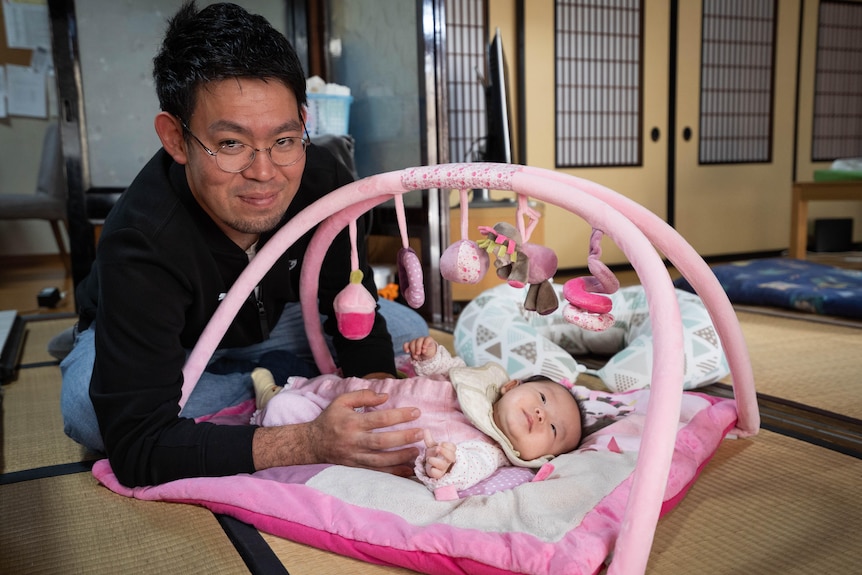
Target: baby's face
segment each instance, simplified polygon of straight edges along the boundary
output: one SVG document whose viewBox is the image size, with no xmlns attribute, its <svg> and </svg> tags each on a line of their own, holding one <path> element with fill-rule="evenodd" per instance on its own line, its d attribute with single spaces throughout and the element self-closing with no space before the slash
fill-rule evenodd
<svg viewBox="0 0 862 575">
<path fill-rule="evenodd" d="M 516 380 L 509 382 L 501 388 L 502 396 L 493 406 L 493 418 L 498 427 L 509 439 L 514 447 L 520 454 L 521 459 L 529 460 L 546 455 L 558 455 L 574 450 L 580 442 L 581 434 L 580 410 L 574 398 L 566 388 L 559 384 L 549 381 L 521 382 Z"/>
</svg>

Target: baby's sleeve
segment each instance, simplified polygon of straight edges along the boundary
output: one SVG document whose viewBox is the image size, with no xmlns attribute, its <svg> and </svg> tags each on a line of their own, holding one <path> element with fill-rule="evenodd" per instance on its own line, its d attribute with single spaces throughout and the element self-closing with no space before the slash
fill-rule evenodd
<svg viewBox="0 0 862 575">
<path fill-rule="evenodd" d="M 419 480 L 434 492 L 436 500 L 452 500 L 458 498 L 457 492 L 473 486 L 490 476 L 498 468 L 510 464 L 504 453 L 498 446 L 479 440 L 472 440 L 459 443 L 456 447 L 455 462 L 451 469 L 442 477 L 438 479 L 431 478 L 424 472 L 425 452 L 421 453 L 415 463 L 415 474 Z"/>
<path fill-rule="evenodd" d="M 435 356 L 427 360 L 417 361 L 411 361 L 417 376 L 426 376 L 438 374 L 447 374 L 450 369 L 454 367 L 462 367 L 466 365 L 464 361 L 459 357 L 453 357 L 447 349 L 442 345 L 438 344 Z"/>
</svg>

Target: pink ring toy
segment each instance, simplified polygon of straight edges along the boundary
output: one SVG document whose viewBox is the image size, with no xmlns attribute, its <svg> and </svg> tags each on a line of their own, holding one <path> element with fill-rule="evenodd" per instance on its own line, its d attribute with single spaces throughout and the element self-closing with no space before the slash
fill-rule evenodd
<svg viewBox="0 0 862 575">
<path fill-rule="evenodd" d="M 587 312 L 598 314 L 606 314 L 610 312 L 612 308 L 612 300 L 608 297 L 604 295 L 588 292 L 586 288 L 586 281 L 584 277 L 579 277 L 567 281 L 563 287 L 563 294 L 566 300 L 572 305 L 576 307 L 582 308 Z"/>
<path fill-rule="evenodd" d="M 609 313 L 593 313 L 589 311 L 571 304 L 567 304 L 563 308 L 562 312 L 564 320 L 568 322 L 590 331 L 603 331 L 613 326 L 615 321 L 613 315 Z"/>
<path fill-rule="evenodd" d="M 706 263 L 676 231 L 657 216 L 626 197 L 590 181 L 548 170 L 517 165 L 469 163 L 417 167 L 372 176 L 335 190 L 291 219 L 258 253 L 227 294 L 186 361 L 180 406 L 184 405 L 216 347 L 248 294 L 287 248 L 319 222 L 323 222 L 312 239 L 303 268 L 300 297 L 308 335 L 318 367 L 326 374 L 336 369 L 324 340 L 317 310 L 317 280 L 325 250 L 338 232 L 360 214 L 394 196 L 416 189 L 462 189 L 485 188 L 513 191 L 560 207 L 587 221 L 592 227 L 610 236 L 632 265 L 648 295 L 648 304 L 654 327 L 654 349 L 651 396 L 640 451 L 609 574 L 645 572 L 669 473 L 682 394 L 683 366 L 681 318 L 671 279 L 657 249 L 670 261 L 700 295 L 719 334 L 730 366 L 739 421 L 733 433 L 743 437 L 757 434 L 760 422 L 752 371 L 740 325 L 723 289 Z"/>
</svg>

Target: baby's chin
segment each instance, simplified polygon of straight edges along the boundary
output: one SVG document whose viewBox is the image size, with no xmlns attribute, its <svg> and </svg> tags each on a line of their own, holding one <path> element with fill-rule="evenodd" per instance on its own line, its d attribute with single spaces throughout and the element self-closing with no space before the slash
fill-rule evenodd
<svg viewBox="0 0 862 575">
<path fill-rule="evenodd" d="M 516 446 L 513 445 L 513 447 L 519 454 L 520 459 L 526 461 L 530 461 L 538 458 L 547 456 L 552 457 L 554 456 L 548 452 L 526 452 L 521 450 Z"/>
</svg>

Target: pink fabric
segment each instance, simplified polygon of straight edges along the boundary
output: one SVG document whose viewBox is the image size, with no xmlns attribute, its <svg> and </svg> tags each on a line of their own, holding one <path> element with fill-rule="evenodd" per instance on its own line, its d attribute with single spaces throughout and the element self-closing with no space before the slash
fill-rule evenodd
<svg viewBox="0 0 862 575">
<path fill-rule="evenodd" d="M 374 311 L 366 313 L 342 313 L 336 312 L 336 316 L 340 332 L 346 338 L 352 340 L 361 340 L 368 336 L 373 326 L 374 320 Z"/>
<path fill-rule="evenodd" d="M 565 282 L 563 289 L 563 294 L 567 301 L 571 304 L 584 309 L 589 312 L 600 314 L 606 314 L 610 312 L 612 308 L 612 301 L 607 296 L 587 290 L 585 277 L 578 277 Z"/>
<path fill-rule="evenodd" d="M 385 428 L 385 430 L 399 430 L 419 426 L 426 430 L 434 441 L 455 443 L 457 464 L 442 478 L 434 479 L 426 475 L 424 469 L 425 442 L 421 441 L 412 444 L 421 452 L 415 461 L 415 472 L 418 479 L 440 497 L 455 499 L 480 494 L 490 494 L 515 487 L 532 479 L 532 472 L 528 470 L 518 473 L 497 471 L 502 467 L 511 465 L 495 441 L 477 428 L 462 411 L 454 388 L 449 381 L 439 374 L 448 372 L 447 366 L 452 364 L 464 366 L 462 361 L 454 361 L 441 346 L 437 353 L 444 352 L 446 358 L 435 366 L 442 372 L 426 371 L 409 379 L 389 379 L 375 380 L 372 384 L 364 378 L 343 378 L 337 375 L 328 374 L 311 378 L 293 378 L 288 387 L 273 396 L 264 409 L 256 411 L 251 418 L 251 423 L 269 427 L 307 422 L 316 418 L 336 398 L 345 393 L 371 388 L 376 392 L 389 394 L 387 401 L 381 406 L 364 408 L 369 411 L 402 407 L 415 407 L 420 409 L 422 414 L 418 420 Z M 434 368 L 433 364 L 424 367 Z"/>
<path fill-rule="evenodd" d="M 655 326 L 652 397 L 639 457 L 609 573 L 644 573 L 672 463 L 683 380 L 682 334 L 679 311 L 670 277 L 654 245 L 682 273 L 703 300 L 721 338 L 731 370 L 739 413 L 738 436 L 754 435 L 760 427 L 753 376 L 742 333 L 730 302 L 712 272 L 690 245 L 664 221 L 626 197 L 589 181 L 549 170 L 513 165 L 491 164 L 450 164 L 414 168 L 372 176 L 334 191 L 297 215 L 265 245 L 228 293 L 187 361 L 181 404 L 188 397 L 221 337 L 246 297 L 280 254 L 318 221 L 323 221 L 309 246 L 302 274 L 300 299 L 315 359 L 322 372 L 333 373 L 336 367 L 325 344 L 317 311 L 317 279 L 324 254 L 335 235 L 352 220 L 377 204 L 410 190 L 435 188 L 450 189 L 490 188 L 510 191 L 565 208 L 611 238 L 631 263 L 648 295 L 649 312 Z"/>
<path fill-rule="evenodd" d="M 268 427 L 282 426 L 313 421 L 326 409 L 330 402 L 320 397 L 310 390 L 282 390 L 271 398 L 264 409 L 256 411 L 251 419 L 251 424 Z"/>
<path fill-rule="evenodd" d="M 424 305 L 425 299 L 423 272 L 421 263 L 418 256 L 411 247 L 405 247 L 400 249 L 397 255 L 397 264 L 399 283 L 403 297 L 410 307 L 417 309 Z"/>
<path fill-rule="evenodd" d="M 434 492 L 435 499 L 439 501 L 449 501 L 458 499 L 458 493 L 457 488 L 453 485 L 447 485 L 435 489 Z"/>
<path fill-rule="evenodd" d="M 448 441 L 455 443 L 472 440 L 480 440 L 493 445 L 493 441 L 475 427 L 460 410 L 458 400 L 452 384 L 441 376 L 416 376 L 409 379 L 385 379 L 375 381 L 374 387 L 375 391 L 388 394 L 389 398 L 379 409 L 406 407 L 418 407 L 422 414 L 419 420 L 386 428 L 393 430 L 413 428 L 419 425 L 429 430 L 437 442 Z M 294 392 L 312 397 L 315 404 L 323 406 L 327 405 L 338 396 L 351 391 L 368 389 L 368 380 L 354 377 L 346 378 L 329 375 L 325 375 L 304 380 L 300 380 L 290 389 Z M 286 398 L 285 404 L 291 400 L 290 396 L 279 393 L 270 401 L 274 401 L 282 395 Z M 420 442 L 414 445 L 424 451 L 424 445 Z M 283 423 L 296 423 L 304 420 L 286 421 Z M 365 408 L 371 410 L 378 408 Z"/>
<path fill-rule="evenodd" d="M 440 266 L 441 275 L 446 279 L 452 282 L 467 284 L 475 284 L 482 280 L 488 270 L 490 263 L 489 257 L 486 251 L 481 249 L 473 240 L 463 239 L 455 242 L 446 249 L 441 257 Z"/>
<path fill-rule="evenodd" d="M 339 469 L 324 465 L 277 468 L 246 475 L 228 477 L 184 479 L 153 487 L 127 488 L 118 483 L 106 459 L 95 463 L 93 475 L 108 488 L 124 496 L 147 500 L 199 504 L 217 513 L 227 513 L 266 532 L 374 563 L 401 566 L 427 573 L 513 573 L 590 574 L 598 572 L 614 548 L 633 483 L 633 475 L 621 482 L 559 540 L 545 541 L 528 532 L 455 527 L 446 518 L 458 508 L 444 502 L 433 504 L 434 516 L 415 523 L 396 514 L 350 503 L 309 486 L 319 473 Z M 736 417 L 733 401 L 686 392 L 690 398 L 700 398 L 700 402 L 690 402 L 673 448 L 671 472 L 662 497 L 662 513 L 677 503 L 714 452 L 727 430 L 733 427 Z M 634 419 L 623 419 L 589 437 L 583 449 L 601 451 L 617 439 L 623 452 L 636 448 L 626 430 L 639 428 Z M 552 486 L 562 477 L 558 468 L 550 465 L 541 484 Z M 631 417 L 647 418 L 640 407 Z M 558 510 L 562 517 L 569 513 L 563 506 Z M 514 507 L 512 514 L 528 512 Z M 569 496 L 576 499 L 580 494 L 572 491 Z M 406 496 L 393 491 L 391 497 Z M 423 489 L 423 498 L 432 497 Z M 410 480 L 398 480 L 409 486 Z"/>
<path fill-rule="evenodd" d="M 615 320 L 613 315 L 608 313 L 595 314 L 573 304 L 566 304 L 563 309 L 563 316 L 564 320 L 577 326 L 587 330 L 599 332 L 608 329 L 614 325 Z"/>
</svg>

